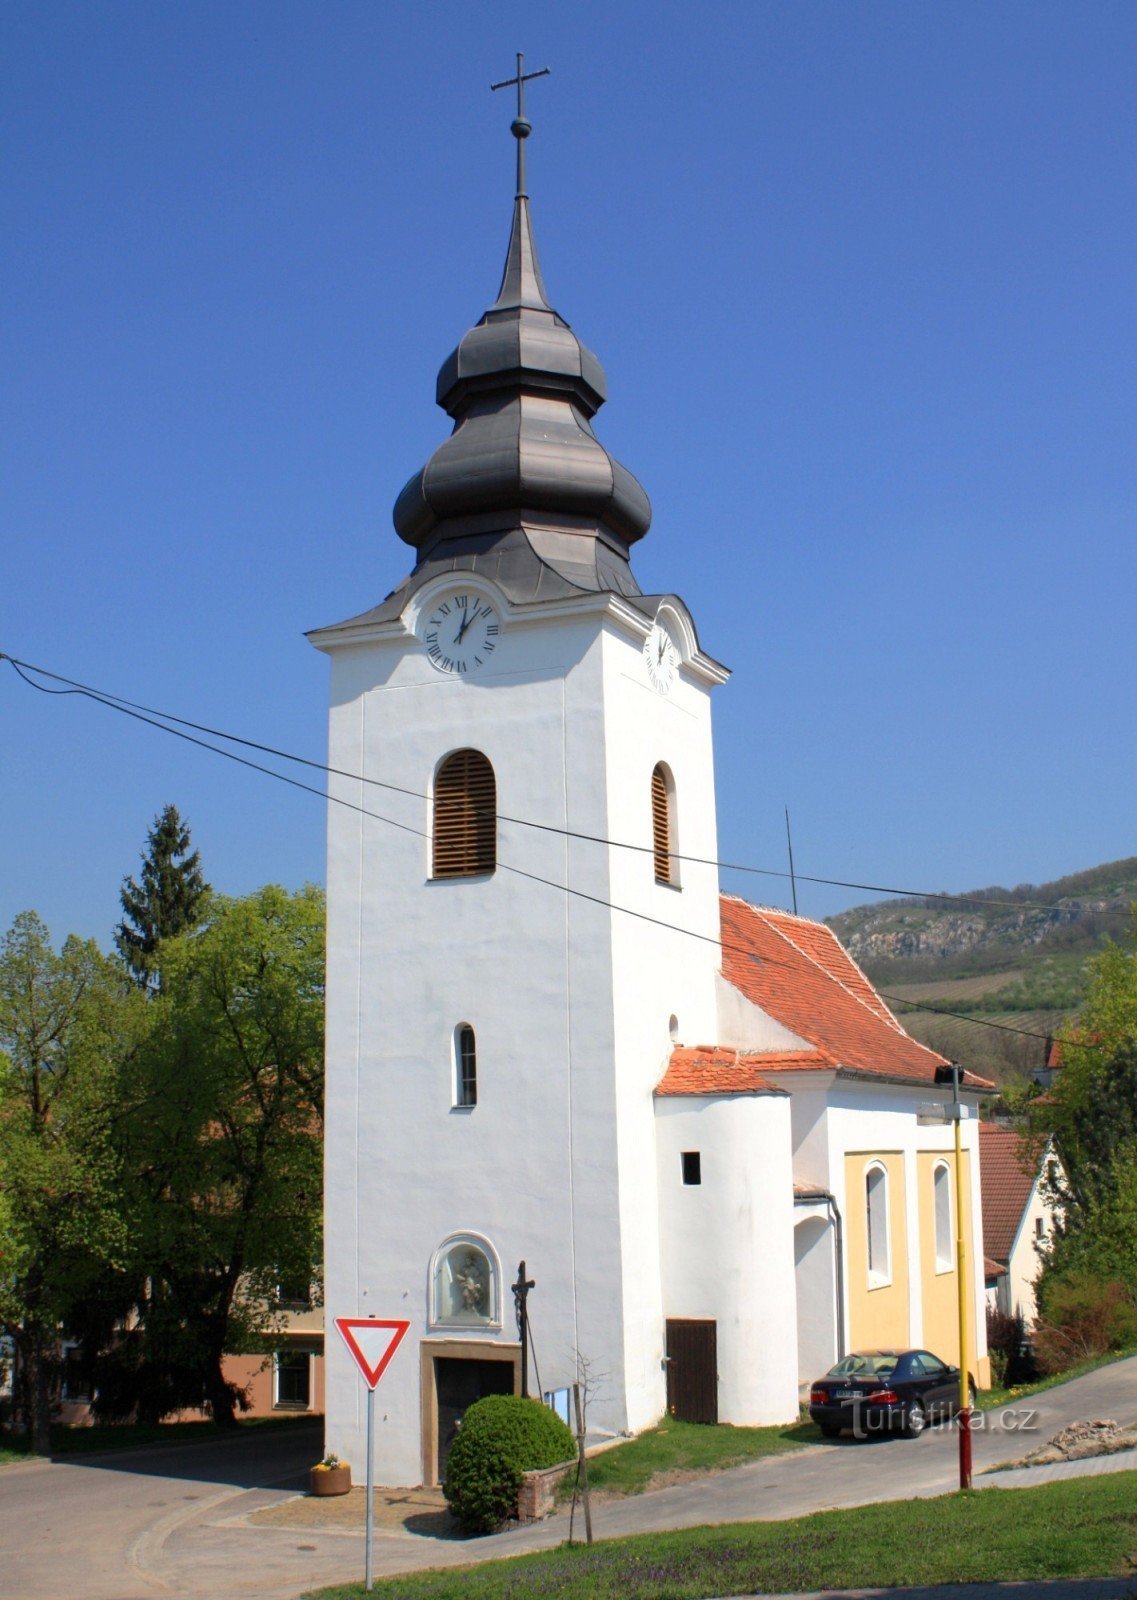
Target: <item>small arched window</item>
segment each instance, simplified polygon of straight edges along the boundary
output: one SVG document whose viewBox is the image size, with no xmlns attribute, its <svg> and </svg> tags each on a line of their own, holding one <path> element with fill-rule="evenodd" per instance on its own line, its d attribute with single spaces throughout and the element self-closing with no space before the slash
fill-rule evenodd
<svg viewBox="0 0 1137 1600">
<path fill-rule="evenodd" d="M 432 876 L 436 878 L 464 877 L 492 873 L 496 865 L 496 783 L 492 765 L 480 751 L 463 748 L 447 757 L 437 771 L 434 790 L 432 845 Z"/>
<path fill-rule="evenodd" d="M 653 770 L 651 782 L 651 800 L 654 874 L 656 882 L 678 887 L 678 860 L 676 852 L 676 809 L 674 780 L 665 763 L 658 763 Z"/>
<path fill-rule="evenodd" d="M 477 1069 L 475 1032 L 469 1024 L 461 1024 L 455 1032 L 455 1086 L 454 1103 L 456 1107 L 468 1108 L 477 1105 Z"/>
<path fill-rule="evenodd" d="M 886 1170 L 881 1164 L 875 1163 L 866 1170 L 865 1189 L 867 1240 L 867 1261 L 870 1286 L 879 1286 L 890 1281 L 890 1250 L 888 1212 L 888 1178 Z"/>
<path fill-rule="evenodd" d="M 953 1265 L 951 1179 L 949 1168 L 945 1162 L 938 1162 L 935 1167 L 933 1181 L 934 1199 L 936 1269 L 941 1272 L 950 1271 Z"/>
</svg>

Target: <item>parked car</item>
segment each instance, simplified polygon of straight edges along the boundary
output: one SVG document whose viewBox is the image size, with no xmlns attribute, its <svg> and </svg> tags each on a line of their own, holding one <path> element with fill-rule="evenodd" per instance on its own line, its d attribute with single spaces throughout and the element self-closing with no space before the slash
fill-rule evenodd
<svg viewBox="0 0 1137 1600">
<path fill-rule="evenodd" d="M 896 1431 L 913 1438 L 921 1435 L 928 1423 L 955 1415 L 959 1408 L 960 1372 L 926 1350 L 878 1350 L 852 1353 L 836 1364 L 824 1377 L 811 1384 L 809 1414 L 826 1437 L 835 1437 L 845 1428 L 860 1435 Z"/>
</svg>

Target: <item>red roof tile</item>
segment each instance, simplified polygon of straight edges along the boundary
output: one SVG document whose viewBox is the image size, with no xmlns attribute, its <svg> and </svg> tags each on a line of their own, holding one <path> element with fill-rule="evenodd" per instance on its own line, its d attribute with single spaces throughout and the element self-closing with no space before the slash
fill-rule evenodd
<svg viewBox="0 0 1137 1600">
<path fill-rule="evenodd" d="M 817 1052 L 746 1052 L 710 1046 L 692 1047 L 676 1047 L 672 1052 L 667 1069 L 654 1093 L 663 1096 L 732 1094 L 781 1094 L 785 1092 L 763 1077 L 762 1071 L 797 1066 L 805 1057 L 813 1068 L 829 1064 Z"/>
<path fill-rule="evenodd" d="M 1007 1275 L 1008 1268 L 999 1262 L 989 1257 L 984 1258 L 985 1279 L 997 1278 Z"/>
<path fill-rule="evenodd" d="M 945 1058 L 909 1037 L 833 934 L 825 925 L 776 910 L 755 907 L 736 897 L 723 894 L 720 899 L 723 976 L 749 1000 L 845 1070 L 930 1083 Z M 992 1088 L 988 1081 L 966 1072 L 963 1082 L 971 1088 Z"/>
<path fill-rule="evenodd" d="M 1038 1171 L 1038 1164 L 1027 1158 L 1024 1162 L 1023 1137 L 1017 1130 L 981 1122 L 979 1131 L 982 1213 L 985 1250 L 996 1260 L 1006 1264 Z"/>
</svg>

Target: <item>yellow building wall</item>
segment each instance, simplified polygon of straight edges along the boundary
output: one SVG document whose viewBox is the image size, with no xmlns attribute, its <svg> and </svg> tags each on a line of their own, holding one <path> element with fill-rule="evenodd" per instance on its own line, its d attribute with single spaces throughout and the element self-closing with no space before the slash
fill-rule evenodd
<svg viewBox="0 0 1137 1600">
<path fill-rule="evenodd" d="M 923 1327 L 923 1347 L 955 1366 L 959 1364 L 959 1325 L 955 1227 L 956 1190 L 953 1153 L 946 1155 L 942 1150 L 917 1152 L 918 1203 Z M 967 1311 L 970 1331 L 969 1370 L 981 1388 L 989 1386 L 989 1360 L 977 1358 L 977 1337 L 975 1291 L 975 1240 L 972 1217 L 970 1152 L 963 1151 L 963 1220 L 968 1252 L 966 1280 Z M 934 1178 L 936 1165 L 946 1160 L 951 1184 L 951 1267 L 947 1270 L 938 1270 L 936 1252 Z"/>
<path fill-rule="evenodd" d="M 847 1344 L 850 1350 L 909 1346 L 908 1251 L 904 1158 L 902 1152 L 869 1151 L 845 1154 L 847 1298 L 849 1319 Z M 866 1169 L 874 1162 L 883 1166 L 888 1174 L 888 1199 L 890 1283 L 870 1286 L 868 1271 L 868 1235 L 866 1193 Z"/>
</svg>

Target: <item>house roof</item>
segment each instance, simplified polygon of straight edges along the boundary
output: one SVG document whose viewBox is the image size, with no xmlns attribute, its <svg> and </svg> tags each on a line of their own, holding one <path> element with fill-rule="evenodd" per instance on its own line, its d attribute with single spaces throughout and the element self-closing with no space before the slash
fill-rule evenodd
<svg viewBox="0 0 1137 1600">
<path fill-rule="evenodd" d="M 798 1066 L 803 1061 L 814 1069 L 831 1064 L 817 1052 L 748 1052 L 713 1046 L 675 1047 L 672 1053 L 666 1071 L 655 1091 L 658 1096 L 689 1096 L 723 1094 L 785 1094 L 783 1090 L 763 1076 L 764 1072 Z"/>
<path fill-rule="evenodd" d="M 732 895 L 721 895 L 720 899 L 723 975 L 747 999 L 815 1048 L 808 1066 L 830 1065 L 853 1073 L 930 1083 L 947 1059 L 909 1036 L 828 926 L 772 908 L 758 908 Z M 976 1089 L 993 1087 L 988 1081 L 966 1071 L 963 1085 Z M 788 1070 L 763 1057 L 766 1071 Z M 806 1063 L 800 1060 L 792 1064 L 798 1070 Z"/>
<path fill-rule="evenodd" d="M 1023 1164 L 1023 1136 L 1014 1128 L 1004 1128 L 991 1123 L 981 1123 L 979 1129 L 982 1214 L 985 1248 L 996 1261 L 1004 1263 L 1008 1261 L 1020 1223 L 1038 1174 L 1038 1165 L 1028 1160 Z"/>
<path fill-rule="evenodd" d="M 1008 1272 L 1007 1266 L 989 1257 L 984 1257 L 985 1279 L 989 1280 L 1007 1276 Z"/>
</svg>

